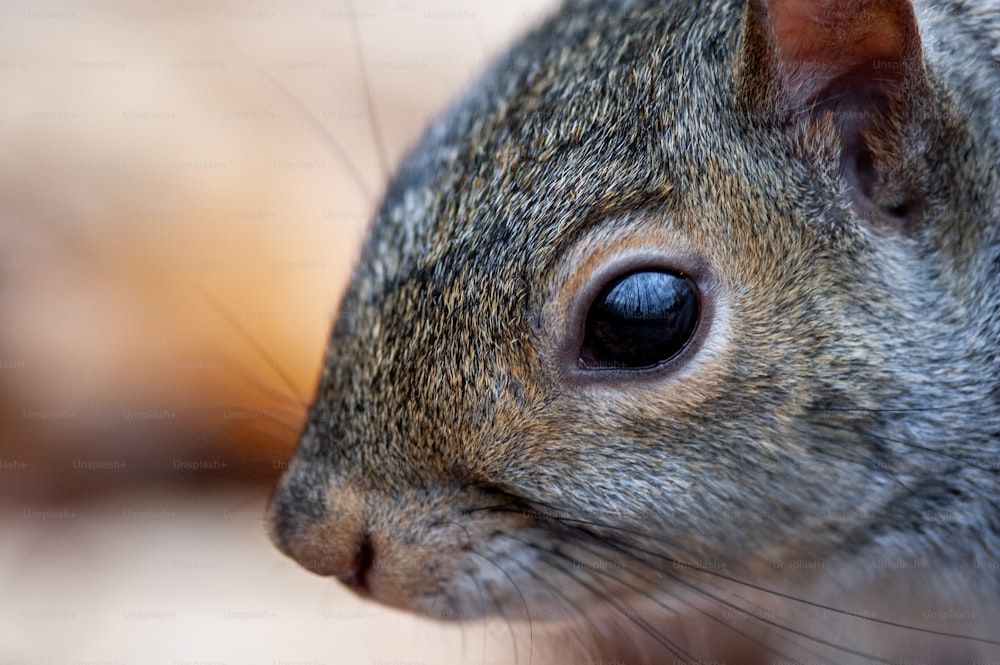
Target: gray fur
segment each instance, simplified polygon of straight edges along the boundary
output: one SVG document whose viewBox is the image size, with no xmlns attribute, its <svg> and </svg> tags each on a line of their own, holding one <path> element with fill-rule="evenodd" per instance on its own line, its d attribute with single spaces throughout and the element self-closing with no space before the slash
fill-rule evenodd
<svg viewBox="0 0 1000 665">
<path fill-rule="evenodd" d="M 962 630 L 999 639 L 1000 572 L 981 563 L 1000 560 L 1000 125 L 997 3 L 918 3 L 929 85 L 897 164 L 885 179 L 917 184 L 924 198 L 921 216 L 898 226 L 861 214 L 839 166 L 837 137 L 822 117 L 763 117 L 749 111 L 734 83 L 744 12 L 740 1 L 672 2 L 574 1 L 517 45 L 429 130 L 390 184 L 335 324 L 322 377 L 295 462 L 275 495 L 276 542 L 313 569 L 331 573 L 321 560 L 348 556 L 363 531 L 386 563 L 376 599 L 417 611 L 473 616 L 484 611 L 471 580 L 490 589 L 506 614 L 527 603 L 551 607 L 553 596 L 524 569 L 559 577 L 544 554 L 555 549 L 584 562 L 593 543 L 551 515 L 617 527 L 592 529 L 641 555 L 602 550 L 645 595 L 687 594 L 677 582 L 649 575 L 668 561 L 714 562 L 734 577 L 853 610 L 920 624 L 920 609 L 959 600 L 980 614 Z M 566 335 L 558 304 L 577 267 L 615 244 L 646 237 L 666 237 L 662 259 L 693 266 L 714 305 L 698 349 L 679 366 L 651 377 L 577 381 L 567 376 L 559 351 Z M 995 654 L 997 647 L 942 638 L 923 656 L 953 662 Z M 852 627 L 870 650 L 890 655 L 910 634 L 863 623 Z M 566 576 L 563 593 L 580 608 L 599 604 L 593 592 Z M 583 565 L 573 570 L 613 597 L 635 596 Z M 520 512 L 475 510 L 516 499 Z M 685 580 L 714 582 L 697 571 L 673 568 Z M 908 562 L 922 574 L 906 576 L 897 562 Z M 783 622 L 795 621 L 797 604 L 786 606 Z M 393 565 L 420 575 L 391 575 Z"/>
</svg>

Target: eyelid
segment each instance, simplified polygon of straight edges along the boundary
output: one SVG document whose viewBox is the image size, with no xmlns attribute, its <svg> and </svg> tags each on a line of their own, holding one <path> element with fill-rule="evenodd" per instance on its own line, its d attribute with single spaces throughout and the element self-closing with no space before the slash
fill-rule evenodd
<svg viewBox="0 0 1000 665">
<path fill-rule="evenodd" d="M 680 234 L 659 223 L 642 222 L 617 228 L 613 237 L 599 230 L 580 239 L 565 253 L 546 278 L 546 288 L 538 293 L 538 320 L 536 330 L 540 360 L 555 382 L 569 389 L 621 385 L 635 386 L 637 381 L 673 380 L 688 373 L 713 327 L 720 293 L 720 282 L 705 257 Z M 674 273 L 692 281 L 696 287 L 699 320 L 689 342 L 679 355 L 663 364 L 645 369 L 627 369 L 605 368 L 595 371 L 580 365 L 579 360 L 585 332 L 586 316 L 592 302 L 612 280 L 636 271 L 662 271 Z"/>
</svg>

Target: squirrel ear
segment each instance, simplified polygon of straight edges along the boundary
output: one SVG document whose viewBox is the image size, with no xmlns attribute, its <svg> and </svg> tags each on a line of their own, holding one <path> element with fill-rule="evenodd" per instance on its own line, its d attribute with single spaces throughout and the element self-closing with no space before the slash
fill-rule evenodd
<svg viewBox="0 0 1000 665">
<path fill-rule="evenodd" d="M 794 114 L 803 111 L 837 110 L 845 106 L 881 106 L 904 97 L 908 88 L 923 79 L 923 61 L 918 24 L 911 3 L 906 0 L 748 0 L 744 16 L 742 53 L 736 64 L 737 91 L 744 103 L 760 111 L 765 104 L 778 113 Z"/>
<path fill-rule="evenodd" d="M 928 93 L 919 28 L 910 0 L 747 0 L 742 29 L 742 47 L 734 66 L 734 85 L 739 102 L 749 113 L 785 122 L 802 115 L 820 117 L 830 113 L 839 134 L 842 151 L 842 169 L 858 200 L 866 210 L 877 208 L 897 218 L 914 216 L 919 207 L 919 197 L 902 191 L 886 176 L 886 165 L 899 160 L 904 129 Z"/>
</svg>

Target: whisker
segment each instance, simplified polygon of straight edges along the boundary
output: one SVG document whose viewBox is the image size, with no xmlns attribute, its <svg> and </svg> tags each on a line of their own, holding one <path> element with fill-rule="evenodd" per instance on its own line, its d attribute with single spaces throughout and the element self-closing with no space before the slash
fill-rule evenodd
<svg viewBox="0 0 1000 665">
<path fill-rule="evenodd" d="M 582 527 L 592 527 L 651 541 L 669 548 L 683 550 L 687 549 L 661 535 L 653 534 L 613 524 L 578 518 L 558 516 L 551 505 L 512 495 L 512 499 L 522 506 L 540 506 L 539 517 L 554 525 L 563 525 L 570 534 L 585 534 L 607 547 L 612 542 L 619 547 L 630 548 L 622 551 L 632 557 L 635 552 L 652 557 L 668 564 L 694 571 L 778 598 L 821 610 L 836 615 L 922 634 L 1000 646 L 1000 640 L 949 631 L 924 628 L 884 618 L 861 614 L 783 592 L 720 572 L 682 561 L 663 553 L 643 548 L 627 541 L 615 540 Z M 517 512 L 502 507 L 498 512 Z M 866 658 L 870 655 L 862 653 L 853 654 Z M 649 567 L 649 561 L 637 560 Z M 481 508 L 489 511 L 489 506 Z"/>
<path fill-rule="evenodd" d="M 977 464 L 972 459 L 912 442 L 888 436 L 880 436 L 879 439 L 888 443 L 892 443 L 949 459 L 967 467 L 981 470 L 985 470 L 996 475 L 1000 475 L 1000 466 L 992 468 L 987 467 Z M 854 433 L 850 428 L 840 426 L 826 425 L 830 429 L 843 432 Z"/>
<path fill-rule="evenodd" d="M 306 123 L 323 141 L 332 156 L 348 174 L 364 197 L 372 207 L 375 203 L 375 197 L 365 178 L 348 152 L 340 144 L 321 121 L 296 97 L 292 94 L 274 77 L 248 58 L 245 54 L 237 52 L 234 59 L 252 76 L 264 85 L 269 91 L 279 96 L 304 119 Z"/>
<path fill-rule="evenodd" d="M 877 655 L 841 645 L 826 639 L 758 615 L 756 619 L 762 623 L 821 645 L 826 646 L 841 652 L 866 659 L 879 660 Z M 664 572 L 671 580 L 683 586 L 693 592 L 707 599 L 739 612 L 745 610 L 734 603 L 724 599 L 720 596 L 701 589 L 676 574 Z M 627 550 L 614 548 L 627 556 L 633 556 Z M 640 559 L 635 559 L 641 563 L 649 565 Z"/>
<path fill-rule="evenodd" d="M 471 552 L 484 560 L 498 570 L 508 581 L 521 600 L 528 621 L 529 637 L 529 665 L 531 661 L 531 655 L 533 651 L 534 637 L 532 620 L 529 607 L 519 587 L 506 570 L 494 561 L 481 553 L 475 551 L 471 535 L 468 530 L 463 524 L 453 521 L 447 521 L 441 523 L 456 526 L 464 532 Z M 511 635 L 515 645 L 515 658 L 517 658 L 516 641 L 509 618 L 502 612 L 501 605 L 488 587 L 487 590 L 493 598 L 494 603 L 504 616 L 511 631 Z M 484 644 L 484 658 L 482 662 L 486 662 Z M 484 610 L 484 617 L 487 615 Z"/>
<path fill-rule="evenodd" d="M 790 662 L 798 660 L 788 654 L 774 649 L 773 645 L 768 644 L 715 615 L 676 595 L 675 598 L 689 608 L 760 647 L 767 653 L 782 657 Z M 633 584 L 614 575 L 610 571 L 598 568 L 594 571 L 613 579 L 620 584 L 652 601 L 655 605 L 672 612 L 677 612 L 660 599 Z M 578 542 L 573 544 L 601 559 L 602 554 Z M 615 550 L 644 565 L 648 565 L 641 560 L 631 556 L 627 550 Z M 638 575 L 644 582 L 656 585 L 659 580 L 646 578 Z M 755 605 L 746 599 L 736 596 L 738 598 L 749 606 Z M 745 612 L 744 608 L 737 608 L 741 612 Z M 816 656 L 816 652 L 810 652 L 811 656 Z M 724 590 L 716 586 L 720 591 Z"/>
<path fill-rule="evenodd" d="M 967 408 L 971 410 L 975 413 L 981 412 L 983 406 L 981 400 L 971 400 L 962 402 L 956 402 L 952 404 L 927 406 L 925 407 L 897 407 L 879 408 L 857 407 L 826 407 L 816 408 L 815 411 L 834 412 L 875 413 L 879 414 L 892 413 L 909 413 L 932 412 L 960 411 Z"/>
<path fill-rule="evenodd" d="M 482 650 L 481 659 L 484 663 L 487 650 L 488 637 L 489 633 L 488 628 L 488 614 L 486 610 L 486 605 L 483 591 L 483 587 L 471 572 L 466 575 L 469 577 L 476 589 L 479 597 L 482 628 Z"/>
<path fill-rule="evenodd" d="M 540 575 L 530 567 L 513 560 L 512 562 L 541 585 L 545 587 L 549 592 L 566 611 L 568 617 L 574 621 L 574 634 L 579 630 L 578 621 L 584 621 L 590 628 L 590 635 L 596 635 L 602 632 L 588 613 L 574 606 L 564 593 L 544 577 Z M 583 637 L 578 635 L 578 641 L 582 643 L 587 639 Z M 512 539 L 519 540 L 513 536 Z"/>
<path fill-rule="evenodd" d="M 212 308 L 221 317 L 236 331 L 238 335 L 258 353 L 275 373 L 290 392 L 303 406 L 307 400 L 299 391 L 294 382 L 290 377 L 259 342 L 251 335 L 245 329 L 212 295 L 199 284 L 195 282 L 192 287 Z"/>
<path fill-rule="evenodd" d="M 634 611 L 626 602 L 616 600 L 611 594 L 603 592 L 580 579 L 564 566 L 559 564 L 566 559 L 564 554 L 558 552 L 536 548 L 536 550 L 547 564 L 558 570 L 566 577 L 574 581 L 589 593 L 617 610 L 622 615 L 649 635 L 676 657 L 680 658 L 689 665 L 700 661 L 690 653 L 675 642 L 662 634 L 646 621 L 639 617 L 639 613 Z"/>
<path fill-rule="evenodd" d="M 375 107 L 369 80 L 369 75 L 357 20 L 351 20 L 353 42 L 355 47 L 356 56 L 362 76 L 363 95 L 369 120 L 368 123 L 372 136 L 384 181 L 388 181 L 391 175 L 387 150 L 382 130 L 375 112 Z M 356 17 L 352 0 L 347 0 L 351 15 Z"/>
<path fill-rule="evenodd" d="M 924 628 L 882 618 L 864 615 L 806 599 L 772 589 L 716 571 L 677 560 L 664 554 L 629 545 L 632 549 L 662 560 L 667 563 L 695 571 L 776 597 L 839 615 L 923 634 L 971 641 L 1000 646 L 1000 640 L 996 640 L 977 636 Z M 864 653 L 855 653 L 862 657 L 870 657 Z M 634 556 L 629 550 L 622 551 L 630 556 Z M 680 578 L 672 575 L 672 578 L 684 583 Z M 583 530 L 583 532 L 594 537 L 601 538 Z M 647 536 L 657 542 L 657 537 Z M 696 589 L 691 589 L 699 593 L 703 593 Z M 639 562 L 647 564 L 640 559 Z"/>
<path fill-rule="evenodd" d="M 269 441 L 268 448 L 278 451 L 284 451 L 290 457 L 294 448 L 294 440 L 286 436 L 278 436 L 261 422 L 235 422 L 233 430 L 227 430 L 222 437 L 215 435 L 205 435 L 211 442 L 211 446 L 206 440 L 205 449 L 218 453 L 218 449 L 224 447 L 226 443 L 241 439 L 247 428 L 252 432 L 255 440 L 260 442 Z M 231 459 L 226 455 L 226 465 L 235 468 L 251 466 L 264 460 Z M 297 432 L 296 428 L 279 420 L 273 420 L 290 432 Z M 276 469 L 280 467 L 274 465 L 280 460 L 270 459 L 270 464 Z"/>
<path fill-rule="evenodd" d="M 519 652 L 517 648 L 517 641 L 516 632 L 510 618 L 504 609 L 504 606 L 491 588 L 487 586 L 486 591 L 493 603 L 494 608 L 499 615 L 503 617 L 511 639 L 511 643 L 514 654 L 515 665 L 519 665 Z"/>
<path fill-rule="evenodd" d="M 491 510 L 521 514 L 528 512 L 535 514 L 538 519 L 546 520 L 552 523 L 568 525 L 576 525 L 575 528 L 584 527 L 591 527 L 610 530 L 655 540 L 672 548 L 695 557 L 695 553 L 681 543 L 668 540 L 662 536 L 654 536 L 646 532 L 635 530 L 615 524 L 596 521 L 590 518 L 586 519 L 557 515 L 561 511 L 559 507 L 541 501 L 525 499 L 511 495 L 511 501 L 500 506 L 485 506 L 473 509 L 468 512 Z M 504 507 L 511 506 L 519 508 L 515 511 Z"/>
</svg>

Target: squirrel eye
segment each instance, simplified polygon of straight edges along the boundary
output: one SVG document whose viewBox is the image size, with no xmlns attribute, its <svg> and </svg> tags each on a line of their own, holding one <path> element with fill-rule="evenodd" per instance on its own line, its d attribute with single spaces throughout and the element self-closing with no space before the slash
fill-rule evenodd
<svg viewBox="0 0 1000 665">
<path fill-rule="evenodd" d="M 580 354 L 581 366 L 588 369 L 615 368 L 637 369 L 655 366 L 672 358 L 682 350 L 692 336 L 698 320 L 698 299 L 694 283 L 682 275 L 660 271 L 641 271 L 628 274 L 613 281 L 594 300 L 587 315 L 583 344 Z"/>
</svg>

